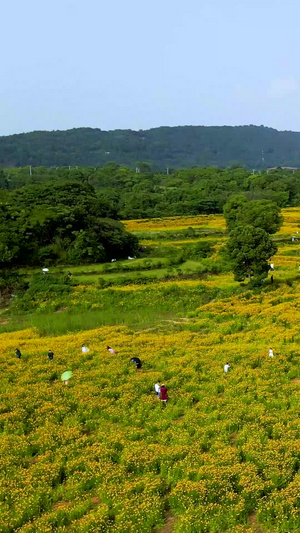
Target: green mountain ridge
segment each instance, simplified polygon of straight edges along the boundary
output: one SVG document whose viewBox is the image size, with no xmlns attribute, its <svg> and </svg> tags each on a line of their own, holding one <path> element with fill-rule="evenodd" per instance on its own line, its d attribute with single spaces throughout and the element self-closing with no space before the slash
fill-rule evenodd
<svg viewBox="0 0 300 533">
<path fill-rule="evenodd" d="M 194 126 L 160 127 L 147 130 L 118 130 L 106 131 L 90 128 L 79 128 L 63 131 L 37 131 L 0 137 L 0 167 L 35 166 L 100 166 L 113 161 L 117 163 L 132 166 L 141 161 L 148 162 L 156 169 L 214 165 L 224 167 L 239 163 L 249 168 L 260 169 L 277 166 L 287 166 L 300 167 L 300 132 L 278 131 L 269 127 L 249 125 L 245 126 Z"/>
</svg>

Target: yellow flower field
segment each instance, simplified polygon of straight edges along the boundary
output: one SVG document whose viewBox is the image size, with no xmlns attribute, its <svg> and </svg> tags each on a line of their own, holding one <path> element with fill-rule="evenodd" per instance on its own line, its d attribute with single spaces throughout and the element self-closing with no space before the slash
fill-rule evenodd
<svg viewBox="0 0 300 533">
<path fill-rule="evenodd" d="M 165 323 L 170 323 L 169 330 L 108 326 L 62 335 L 42 335 L 34 328 L 0 334 L 0 450 L 0 533 L 105 533 L 249 533 L 300 532 L 300 439 L 299 416 L 300 386 L 299 350 L 300 334 L 300 288 L 297 255 L 298 245 L 286 240 L 275 257 L 274 285 L 267 280 L 262 290 L 241 287 L 227 271 L 201 278 L 116 286 L 100 290 L 97 285 L 75 287 L 70 298 L 77 304 L 101 307 L 108 291 L 120 306 L 127 294 L 140 293 L 144 305 L 149 306 L 155 295 L 174 294 L 174 307 L 178 291 L 196 291 L 194 310 L 179 320 L 166 317 Z M 147 230 L 208 224 L 208 217 L 187 217 L 188 221 L 172 218 L 165 221 L 128 221 L 130 228 Z M 300 209 L 284 210 L 285 224 L 279 235 L 288 235 L 293 224 L 300 222 Z M 153 388 L 158 379 L 167 385 L 169 397 L 166 407 L 155 397 Z M 61 374 L 68 369 L 74 373 L 67 386 L 60 380 Z M 210 217 L 211 228 L 224 227 L 222 217 Z M 143 364 L 139 371 L 129 362 L 132 357 L 139 357 Z M 16 347 L 23 353 L 20 361 L 13 355 Z M 49 348 L 54 352 L 54 361 L 49 361 L 47 355 Z M 201 287 L 209 299 L 200 301 Z M 81 353 L 82 343 L 89 347 L 89 353 Z M 222 369 L 227 361 L 231 370 L 226 374 Z M 106 346 L 113 347 L 117 355 L 110 355 Z M 221 243 L 216 241 L 215 260 Z M 269 357 L 270 346 L 274 352 L 274 358 Z"/>
<path fill-rule="evenodd" d="M 295 235 L 298 230 L 300 233 L 300 208 L 298 207 L 292 207 L 294 208 L 290 208 L 282 209 L 281 214 L 282 214 L 284 218 L 284 222 L 281 228 L 280 229 L 279 234 L 290 235 Z"/>
<path fill-rule="evenodd" d="M 158 232 L 156 231 L 183 229 L 190 227 L 196 228 L 200 227 L 204 227 L 210 230 L 220 231 L 226 231 L 226 226 L 225 221 L 222 215 L 201 215 L 193 217 L 170 217 L 163 219 L 154 219 L 123 221 L 127 230 L 136 232 L 143 231 L 149 231 Z M 290 208 L 282 209 L 282 214 L 284 218 L 284 222 L 276 237 L 283 236 L 287 238 L 289 243 L 292 243 L 292 236 L 297 237 L 297 231 L 299 231 L 299 249 L 300 247 L 300 208 Z M 274 259 L 277 266 L 294 270 L 297 270 L 300 264 L 300 259 L 283 256 L 280 248 Z M 185 244 L 193 243 L 198 241 L 198 239 L 181 239 L 183 240 L 162 241 L 163 246 L 174 246 L 179 247 Z M 141 244 L 147 246 L 158 246 L 157 240 L 146 239 L 141 241 Z M 214 237 L 217 248 L 226 242 L 226 237 L 220 236 Z M 211 241 L 212 237 L 202 237 L 201 241 Z M 298 246 L 294 242 L 292 249 L 296 251 Z M 289 248 L 285 247 L 285 251 Z"/>
<path fill-rule="evenodd" d="M 221 230 L 225 231 L 226 227 L 225 221 L 222 215 L 199 215 L 197 216 L 173 217 L 150 219 L 127 220 L 122 222 L 128 231 L 134 231 L 173 230 L 178 230 L 193 227 L 193 228 L 202 227 L 212 228 L 216 230 Z"/>
</svg>

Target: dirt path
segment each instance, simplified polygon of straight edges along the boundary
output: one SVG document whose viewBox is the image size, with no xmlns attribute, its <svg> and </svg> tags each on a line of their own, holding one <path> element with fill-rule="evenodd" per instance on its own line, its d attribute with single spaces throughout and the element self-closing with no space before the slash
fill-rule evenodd
<svg viewBox="0 0 300 533">
<path fill-rule="evenodd" d="M 269 529 L 268 532 L 264 529 L 262 527 L 257 521 L 257 519 L 255 513 L 253 513 L 249 515 L 249 522 L 251 526 L 252 531 L 255 533 L 272 533 Z"/>
<path fill-rule="evenodd" d="M 163 527 L 159 532 L 160 533 L 173 533 L 175 524 L 175 517 L 169 512 L 167 512 L 165 516 L 165 524 Z"/>
<path fill-rule="evenodd" d="M 232 433 L 230 437 L 230 440 L 231 446 L 235 446 L 236 444 L 236 442 L 238 434 L 235 432 L 236 433 Z"/>
</svg>

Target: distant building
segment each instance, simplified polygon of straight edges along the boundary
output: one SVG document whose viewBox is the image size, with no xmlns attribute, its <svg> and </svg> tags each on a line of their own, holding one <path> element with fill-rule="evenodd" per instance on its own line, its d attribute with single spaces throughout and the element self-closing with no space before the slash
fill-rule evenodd
<svg viewBox="0 0 300 533">
<path fill-rule="evenodd" d="M 293 173 L 297 170 L 299 170 L 299 168 L 297 167 L 281 166 L 283 167 L 272 167 L 267 169 L 267 173 L 269 173 L 271 171 L 275 171 L 279 169 L 292 171 Z"/>
</svg>

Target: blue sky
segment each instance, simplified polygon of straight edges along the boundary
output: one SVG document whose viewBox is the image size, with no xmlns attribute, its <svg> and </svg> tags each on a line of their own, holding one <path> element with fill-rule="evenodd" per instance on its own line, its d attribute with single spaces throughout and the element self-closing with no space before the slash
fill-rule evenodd
<svg viewBox="0 0 300 533">
<path fill-rule="evenodd" d="M 69 129 L 75 127 L 97 127 L 104 130 L 121 128 L 146 129 L 163 125 L 216 125 L 261 124 L 279 129 L 300 131 L 300 81 L 299 66 L 300 34 L 299 30 L 300 4 L 297 0 L 148 0 L 10 0 L 1 7 L 2 21 L 0 37 L 1 55 L 0 114 L 0 135 L 37 130 Z"/>
</svg>

